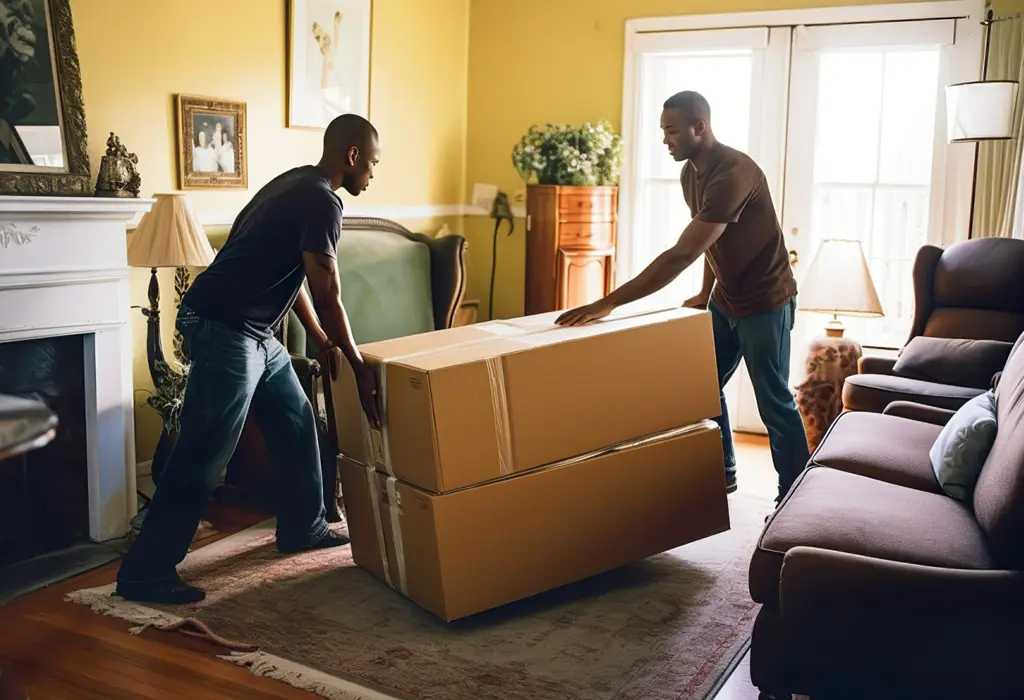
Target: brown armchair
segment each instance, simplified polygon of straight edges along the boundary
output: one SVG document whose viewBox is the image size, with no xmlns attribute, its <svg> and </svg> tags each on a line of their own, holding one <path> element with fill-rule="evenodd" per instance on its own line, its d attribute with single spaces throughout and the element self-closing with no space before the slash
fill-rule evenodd
<svg viewBox="0 0 1024 700">
<path fill-rule="evenodd" d="M 969 240 L 955 244 L 946 249 L 928 245 L 919 250 L 913 268 L 915 312 L 908 343 L 919 337 L 995 341 L 1012 344 L 1024 330 L 1024 241 L 1003 238 Z M 861 359 L 858 374 L 847 379 L 843 391 L 844 409 L 880 413 L 893 401 L 912 401 L 954 410 L 989 387 L 987 382 L 970 381 L 953 371 L 942 377 L 901 374 L 896 359 L 866 356 Z"/>
<path fill-rule="evenodd" d="M 338 250 L 338 263 L 342 286 L 342 296 L 356 342 L 361 344 L 451 327 L 464 296 L 466 282 L 466 239 L 458 234 L 435 238 L 412 232 L 396 222 L 378 218 L 346 217 Z M 317 350 L 307 339 L 305 331 L 294 312 L 290 312 L 277 337 L 291 352 L 293 366 L 317 414 L 320 431 L 320 443 L 326 505 L 330 519 L 338 520 L 336 464 L 337 449 L 329 381 L 324 381 L 323 369 L 317 359 Z M 246 499 L 272 504 L 273 486 L 266 446 L 255 422 L 248 418 L 229 468 L 225 482 L 245 492 Z"/>
</svg>

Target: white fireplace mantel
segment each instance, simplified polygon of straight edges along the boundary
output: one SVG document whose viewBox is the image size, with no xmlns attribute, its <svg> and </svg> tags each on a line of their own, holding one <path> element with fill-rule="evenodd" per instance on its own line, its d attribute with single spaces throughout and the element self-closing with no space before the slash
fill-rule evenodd
<svg viewBox="0 0 1024 700">
<path fill-rule="evenodd" d="M 89 489 L 89 537 L 98 543 L 126 535 L 137 508 L 136 489 L 131 328 L 129 322 L 130 292 L 126 239 L 127 222 L 151 208 L 153 200 L 101 198 L 0 196 L 0 343 L 37 338 L 73 335 L 84 336 L 88 481 Z"/>
</svg>

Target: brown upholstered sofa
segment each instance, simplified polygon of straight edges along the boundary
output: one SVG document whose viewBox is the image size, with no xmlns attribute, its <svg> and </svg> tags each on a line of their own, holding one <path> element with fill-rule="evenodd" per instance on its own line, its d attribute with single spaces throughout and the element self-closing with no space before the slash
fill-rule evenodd
<svg viewBox="0 0 1024 700">
<path fill-rule="evenodd" d="M 1000 239 L 975 239 L 955 244 L 944 250 L 935 246 L 924 246 L 918 251 L 913 270 L 915 312 L 908 344 L 918 337 L 1001 341 L 1012 343 L 1024 330 L 1024 240 Z M 897 369 L 895 359 L 867 355 L 861 359 L 858 374 L 846 380 L 843 391 L 844 409 L 882 413 L 889 403 L 900 400 L 913 401 L 954 410 L 988 388 L 988 383 L 968 382 L 954 371 L 945 377 L 904 376 Z"/>
<path fill-rule="evenodd" d="M 849 412 L 840 416 L 812 456 L 809 466 L 766 524 L 750 565 L 750 588 L 753 599 L 762 604 L 752 637 L 751 680 L 766 697 L 786 697 L 791 693 L 811 695 L 812 700 L 841 697 L 999 700 L 1024 697 L 1024 676 L 1018 667 L 1024 655 L 1024 338 L 1020 336 L 997 384 L 997 437 L 970 500 L 962 502 L 943 494 L 932 470 L 927 453 L 953 411 L 917 404 L 894 401 L 883 413 Z"/>
</svg>

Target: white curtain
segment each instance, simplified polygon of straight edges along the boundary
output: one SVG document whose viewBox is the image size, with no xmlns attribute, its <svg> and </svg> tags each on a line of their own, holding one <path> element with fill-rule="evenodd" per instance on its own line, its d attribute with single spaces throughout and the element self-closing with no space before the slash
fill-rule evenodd
<svg viewBox="0 0 1024 700">
<path fill-rule="evenodd" d="M 980 146 L 973 229 L 973 237 L 1022 237 L 1021 224 L 1016 220 L 1022 217 L 1020 197 L 1022 150 L 1024 146 L 1024 96 L 1018 94 L 1014 115 L 1014 138 L 1006 141 L 982 142 Z M 992 29 L 987 80 L 1014 80 L 1024 83 L 1024 29 L 1020 16 L 994 23 Z"/>
</svg>

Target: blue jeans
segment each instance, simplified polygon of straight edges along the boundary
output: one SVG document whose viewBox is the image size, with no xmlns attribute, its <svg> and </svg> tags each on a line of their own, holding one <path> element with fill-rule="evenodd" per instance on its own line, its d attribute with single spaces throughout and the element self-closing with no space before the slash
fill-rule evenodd
<svg viewBox="0 0 1024 700">
<path fill-rule="evenodd" d="M 275 474 L 278 543 L 291 547 L 300 547 L 318 540 L 328 531 L 324 508 L 319 451 L 314 414 L 294 372 L 288 352 L 276 339 L 260 341 L 198 316 L 183 304 L 176 320 L 190 369 L 182 410 L 179 437 L 170 456 L 138 536 L 123 561 L 118 579 L 135 582 L 159 581 L 171 577 L 187 553 L 208 500 L 235 449 L 250 407 L 265 439 Z"/>
<path fill-rule="evenodd" d="M 731 482 L 736 479 L 736 459 L 724 388 L 737 369 L 742 358 L 750 376 L 760 417 L 767 429 L 774 468 L 778 475 L 779 498 L 783 497 L 806 466 L 809 459 L 805 430 L 789 386 L 791 339 L 796 302 L 793 298 L 783 307 L 763 314 L 734 319 L 727 316 L 712 303 L 708 307 L 712 316 L 722 414 L 717 420 L 721 430 L 727 480 Z"/>
</svg>

